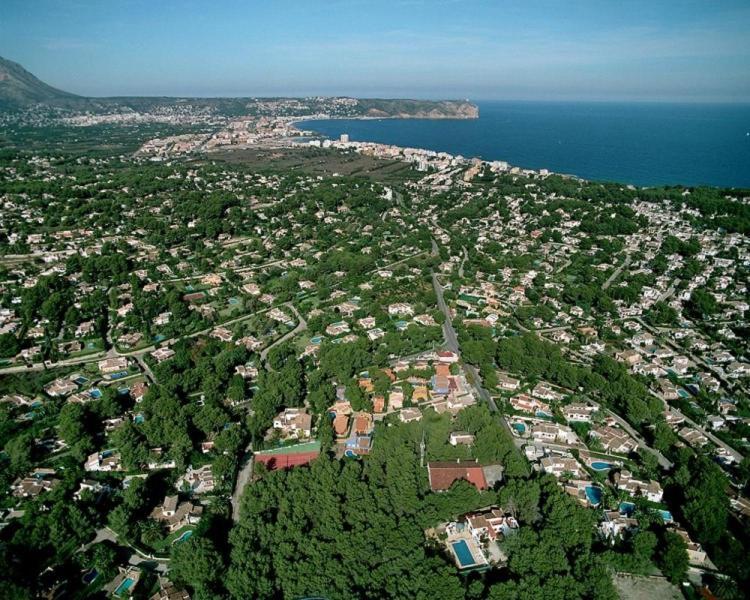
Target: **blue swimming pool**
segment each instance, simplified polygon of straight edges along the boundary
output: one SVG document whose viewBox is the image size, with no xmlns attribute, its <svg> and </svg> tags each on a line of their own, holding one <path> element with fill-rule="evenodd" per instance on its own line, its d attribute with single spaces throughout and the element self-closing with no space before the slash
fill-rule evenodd
<svg viewBox="0 0 750 600">
<path fill-rule="evenodd" d="M 178 544 L 188 540 L 193 535 L 193 531 L 192 530 L 188 530 L 182 534 L 176 539 L 174 540 L 173 544 Z"/>
<path fill-rule="evenodd" d="M 74 379 L 73 378 L 73 382 L 80 386 L 88 382 L 88 379 L 82 376 L 79 376 Z"/>
<path fill-rule="evenodd" d="M 121 371 L 110 375 L 110 379 L 115 380 L 123 378 L 128 376 L 128 371 Z"/>
<path fill-rule="evenodd" d="M 118 596 L 122 593 L 129 590 L 133 585 L 135 583 L 134 579 L 130 578 L 131 577 L 126 577 L 114 591 L 114 595 Z"/>
<path fill-rule="evenodd" d="M 163 341 L 165 338 L 165 336 L 161 334 L 158 334 L 153 336 L 153 340 L 158 343 L 159 342 Z"/>
<path fill-rule="evenodd" d="M 523 423 L 513 423 L 512 426 L 519 434 L 524 434 L 526 431 L 526 425 Z"/>
<path fill-rule="evenodd" d="M 591 464 L 591 468 L 596 471 L 601 471 L 610 470 L 613 466 L 612 464 L 607 462 L 601 461 L 593 461 Z"/>
<path fill-rule="evenodd" d="M 669 511 L 661 509 L 658 511 L 664 523 L 670 523 L 673 521 L 673 517 L 670 511 Z"/>
<path fill-rule="evenodd" d="M 238 305 L 240 302 L 239 298 L 233 297 L 232 297 L 228 299 L 228 303 L 231 305 Z"/>
<path fill-rule="evenodd" d="M 553 415 L 545 411 L 539 410 L 537 410 L 534 415 L 540 418 L 552 418 Z"/>
<path fill-rule="evenodd" d="M 619 506 L 619 512 L 624 515 L 628 516 L 632 515 L 635 509 L 635 503 L 622 501 Z"/>
<path fill-rule="evenodd" d="M 95 581 L 99 574 L 97 570 L 93 568 L 83 575 L 82 579 L 83 583 L 87 585 Z"/>
<path fill-rule="evenodd" d="M 102 394 L 101 390 L 97 388 L 92 388 L 89 392 L 90 397 L 94 399 L 98 399 L 101 398 Z"/>
<path fill-rule="evenodd" d="M 356 453 L 349 449 L 347 449 L 344 454 L 346 457 L 351 458 L 358 458 L 358 456 Z"/>
<path fill-rule="evenodd" d="M 310 339 L 311 344 L 316 345 L 322 344 L 323 336 L 315 336 Z"/>
<path fill-rule="evenodd" d="M 145 416 L 141 413 L 139 413 L 135 415 L 134 414 L 133 421 L 135 424 L 142 424 L 145 420 Z"/>
<path fill-rule="evenodd" d="M 464 540 L 453 541 L 451 545 L 461 567 L 464 568 L 472 566 L 476 563 L 466 541 Z"/>
<path fill-rule="evenodd" d="M 593 506 L 598 506 L 601 502 L 602 496 L 602 492 L 601 488 L 594 486 L 586 486 L 585 492 L 590 504 Z"/>
</svg>

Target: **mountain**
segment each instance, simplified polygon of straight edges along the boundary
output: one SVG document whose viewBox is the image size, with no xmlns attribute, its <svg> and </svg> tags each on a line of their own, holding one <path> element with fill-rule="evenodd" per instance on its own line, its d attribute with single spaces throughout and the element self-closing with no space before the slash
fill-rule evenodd
<svg viewBox="0 0 750 600">
<path fill-rule="evenodd" d="M 83 100 L 82 97 L 57 89 L 43 82 L 26 70 L 18 63 L 0 57 L 0 109 L 12 109 L 21 108 L 38 103 L 61 105 L 70 104 Z"/>
<path fill-rule="evenodd" d="M 407 118 L 440 119 L 448 118 L 453 119 L 471 119 L 478 118 L 479 114 L 478 107 L 467 101 L 453 101 L 445 100 L 441 101 L 425 100 L 391 99 L 358 99 L 358 105 L 364 116 L 374 118 Z"/>
<path fill-rule="evenodd" d="M 158 97 L 125 97 L 93 98 L 80 96 L 57 89 L 43 82 L 15 62 L 0 57 L 0 111 L 21 109 L 37 104 L 101 113 L 127 111 L 145 112 L 165 107 L 188 103 L 195 107 L 206 107 L 225 115 L 262 114 L 263 105 L 270 100 L 282 103 L 290 99 L 278 98 L 261 99 L 257 98 L 180 98 Z M 347 104 L 352 111 L 340 114 L 332 112 L 332 116 L 343 116 L 371 118 L 421 118 L 432 119 L 455 118 L 478 118 L 478 107 L 467 101 L 443 101 L 396 99 L 354 99 L 354 104 Z M 295 109 L 297 115 L 312 115 L 329 112 L 337 106 L 336 98 L 306 98 L 295 100 Z"/>
</svg>

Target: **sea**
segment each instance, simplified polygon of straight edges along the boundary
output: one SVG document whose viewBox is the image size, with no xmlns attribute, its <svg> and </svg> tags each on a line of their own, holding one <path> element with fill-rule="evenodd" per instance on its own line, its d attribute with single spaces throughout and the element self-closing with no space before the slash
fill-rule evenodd
<svg viewBox="0 0 750 600">
<path fill-rule="evenodd" d="M 297 126 L 336 140 L 344 132 L 354 141 L 368 141 L 448 152 L 455 155 L 505 161 L 515 166 L 575 175 L 593 181 L 611 181 L 644 186 L 669 185 L 740 187 L 750 188 L 750 104 L 701 104 L 574 102 L 497 102 L 479 102 L 479 118 L 470 120 L 390 119 L 340 119 L 304 121 Z"/>
</svg>

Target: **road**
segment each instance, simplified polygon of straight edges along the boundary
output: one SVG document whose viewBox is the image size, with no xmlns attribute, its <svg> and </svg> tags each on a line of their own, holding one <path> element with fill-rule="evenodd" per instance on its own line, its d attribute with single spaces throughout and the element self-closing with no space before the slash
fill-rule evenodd
<svg viewBox="0 0 750 600">
<path fill-rule="evenodd" d="M 459 266 L 458 273 L 459 277 L 463 278 L 464 276 L 464 267 L 465 263 L 468 259 L 468 254 L 467 250 L 465 246 L 462 246 L 462 248 L 463 256 Z"/>
<path fill-rule="evenodd" d="M 254 462 L 252 451 L 252 445 L 249 443 L 245 450 L 245 454 L 244 458 L 245 462 L 238 475 L 231 499 L 232 511 L 232 518 L 235 523 L 239 521 L 240 513 L 240 503 L 242 495 L 246 486 L 252 477 Z"/>
<path fill-rule="evenodd" d="M 698 431 L 717 446 L 722 448 L 734 458 L 738 463 L 745 457 L 738 451 L 733 448 L 712 433 L 701 426 L 691 419 L 686 415 L 673 406 L 669 406 L 669 412 L 683 419 L 689 425 Z M 662 397 L 657 394 L 654 394 L 658 397 L 666 403 L 666 402 Z"/>
<path fill-rule="evenodd" d="M 644 450 L 652 454 L 656 457 L 659 464 L 663 469 L 668 470 L 672 468 L 673 463 L 666 458 L 662 453 L 648 445 L 641 435 L 626 421 L 621 417 L 609 409 L 604 409 L 595 401 L 589 399 L 590 403 L 595 406 L 598 410 L 602 410 L 614 419 L 620 427 L 628 433 L 636 442 L 639 448 Z"/>
<path fill-rule="evenodd" d="M 260 358 L 261 362 L 264 362 L 268 353 L 272 348 L 281 344 L 292 338 L 307 328 L 307 324 L 305 320 L 297 310 L 292 303 L 287 303 L 283 305 L 288 307 L 295 315 L 298 321 L 297 326 L 291 331 L 287 333 L 261 351 Z M 265 368 L 270 369 L 269 365 L 267 363 Z"/>
<path fill-rule="evenodd" d="M 605 282 L 602 287 L 602 289 L 607 289 L 621 273 L 623 269 L 630 265 L 632 259 L 628 254 L 623 262 L 612 274 Z"/>
<path fill-rule="evenodd" d="M 450 311 L 444 299 L 443 290 L 436 273 L 433 273 L 432 278 L 434 290 L 436 295 L 438 308 L 442 311 L 445 317 L 445 321 L 443 325 L 443 332 L 446 348 L 460 356 L 460 349 L 458 339 L 453 326 Z M 482 385 L 481 377 L 477 370 L 471 365 L 464 363 L 464 368 L 480 399 L 487 403 L 491 411 L 495 412 L 499 412 L 496 404 L 494 400 Z M 510 428 L 505 418 L 501 417 L 500 420 L 509 435 L 512 435 Z"/>
<path fill-rule="evenodd" d="M 134 548 L 130 547 L 133 552 L 128 559 L 128 564 L 143 567 L 163 574 L 167 572 L 168 566 L 169 558 L 161 558 L 143 553 Z M 79 551 L 84 552 L 90 547 L 96 544 L 104 541 L 108 541 L 114 544 L 119 544 L 117 534 L 108 527 L 102 527 L 96 531 L 94 539 L 81 547 Z"/>
</svg>

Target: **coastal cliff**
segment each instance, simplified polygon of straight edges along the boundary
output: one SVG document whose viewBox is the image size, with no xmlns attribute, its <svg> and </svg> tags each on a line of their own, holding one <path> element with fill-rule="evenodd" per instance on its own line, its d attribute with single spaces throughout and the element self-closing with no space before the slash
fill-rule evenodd
<svg viewBox="0 0 750 600">
<path fill-rule="evenodd" d="M 475 119 L 479 117 L 479 110 L 476 105 L 467 101 L 442 101 L 420 100 L 390 99 L 358 99 L 358 107 L 362 112 L 362 116 L 373 118 L 403 118 L 440 119 Z"/>
</svg>

